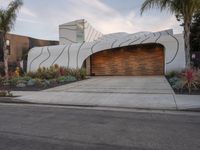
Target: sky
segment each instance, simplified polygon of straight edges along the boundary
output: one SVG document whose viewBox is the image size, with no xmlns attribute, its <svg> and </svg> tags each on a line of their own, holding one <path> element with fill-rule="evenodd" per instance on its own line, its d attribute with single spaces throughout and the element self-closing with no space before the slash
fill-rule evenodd
<svg viewBox="0 0 200 150">
<path fill-rule="evenodd" d="M 175 33 L 180 33 L 184 30 L 180 26 L 181 23 L 177 21 L 173 14 L 166 10 L 161 12 L 156 8 L 152 10 L 146 11 L 141 17 L 140 12 L 140 8 L 144 0 L 24 0 L 24 4 L 18 13 L 18 15 L 14 29 L 10 32 L 13 33 L 28 36 L 41 39 L 54 40 L 58 40 L 58 25 L 79 19 L 84 19 L 88 21 L 91 25 L 104 34 L 107 34 L 117 32 L 122 32 L 133 33 L 143 31 L 147 31 L 154 32 L 163 30 L 168 29 L 173 29 Z M 0 0 L 0 8 L 6 8 L 8 4 L 11 0 Z"/>
</svg>

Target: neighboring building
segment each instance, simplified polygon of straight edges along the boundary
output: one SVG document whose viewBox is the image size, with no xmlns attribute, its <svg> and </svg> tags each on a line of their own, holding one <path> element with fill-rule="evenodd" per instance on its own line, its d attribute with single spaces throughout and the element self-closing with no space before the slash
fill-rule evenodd
<svg viewBox="0 0 200 150">
<path fill-rule="evenodd" d="M 185 61 L 184 40 L 182 34 L 173 35 L 173 30 L 167 30 L 153 33 L 151 32 L 141 32 L 132 34 L 122 33 L 118 33 L 103 35 L 95 30 L 93 31 L 100 35 L 99 36 L 95 36 L 92 31 L 85 32 L 84 27 L 85 25 L 81 26 L 81 32 L 78 23 L 80 20 L 59 26 L 60 28 L 60 44 L 66 44 L 62 45 L 52 46 L 46 47 L 34 48 L 29 51 L 28 58 L 28 64 L 27 62 L 28 71 L 34 71 L 41 67 L 49 67 L 55 64 L 66 67 L 71 68 L 77 68 L 86 67 L 88 75 L 163 75 L 170 71 L 177 70 L 181 70 L 185 68 Z M 68 24 L 68 27 L 74 27 L 70 31 L 61 29 Z M 82 24 L 87 21 L 82 20 Z M 85 38 L 90 36 L 92 38 Z"/>
<path fill-rule="evenodd" d="M 10 44 L 9 49 L 9 54 L 8 59 L 10 63 L 15 63 L 13 62 L 21 61 L 24 54 L 28 54 L 28 50 L 29 50 L 34 47 L 39 46 L 37 47 L 41 46 L 58 45 L 58 41 L 53 41 L 45 40 L 35 39 L 30 37 L 18 35 L 12 34 L 7 34 L 7 41 L 8 39 Z M 3 48 L 2 39 L 1 41 L 2 36 L 0 34 L 0 61 L 3 61 Z"/>
</svg>

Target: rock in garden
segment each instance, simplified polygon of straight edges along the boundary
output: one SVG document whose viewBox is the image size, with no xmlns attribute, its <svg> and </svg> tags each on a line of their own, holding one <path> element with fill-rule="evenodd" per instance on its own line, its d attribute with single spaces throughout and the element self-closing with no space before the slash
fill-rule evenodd
<svg viewBox="0 0 200 150">
<path fill-rule="evenodd" d="M 22 83 L 18 83 L 16 86 L 16 87 L 21 88 L 27 87 L 26 86 L 26 84 Z"/>
</svg>

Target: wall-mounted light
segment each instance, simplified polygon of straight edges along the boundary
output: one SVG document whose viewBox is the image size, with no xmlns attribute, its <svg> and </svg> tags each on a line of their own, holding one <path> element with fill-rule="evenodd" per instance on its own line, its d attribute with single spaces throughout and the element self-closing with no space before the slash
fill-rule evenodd
<svg viewBox="0 0 200 150">
<path fill-rule="evenodd" d="M 6 46 L 8 53 L 9 56 L 11 54 L 10 45 L 10 40 L 6 40 Z"/>
<path fill-rule="evenodd" d="M 6 40 L 6 46 L 10 46 L 10 40 Z"/>
<path fill-rule="evenodd" d="M 194 54 L 192 54 L 192 59 L 195 59 L 196 57 L 196 55 Z"/>
</svg>

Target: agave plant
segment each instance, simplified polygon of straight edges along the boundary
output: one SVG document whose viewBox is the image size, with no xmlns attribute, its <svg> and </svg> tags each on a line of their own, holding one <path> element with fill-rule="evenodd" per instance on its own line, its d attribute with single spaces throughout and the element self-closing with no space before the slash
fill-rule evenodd
<svg viewBox="0 0 200 150">
<path fill-rule="evenodd" d="M 191 69 L 187 69 L 187 70 L 183 72 L 183 79 L 184 79 L 183 83 L 183 87 L 187 88 L 189 93 L 190 95 L 191 93 L 193 88 L 197 89 L 199 85 L 198 76 L 198 75 L 197 71 L 195 71 Z"/>
</svg>

